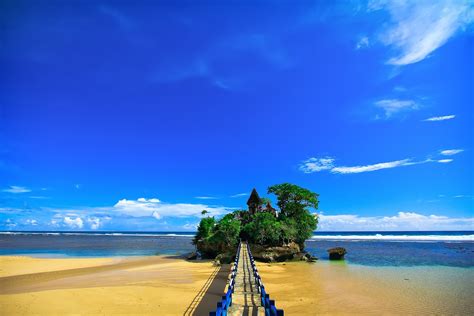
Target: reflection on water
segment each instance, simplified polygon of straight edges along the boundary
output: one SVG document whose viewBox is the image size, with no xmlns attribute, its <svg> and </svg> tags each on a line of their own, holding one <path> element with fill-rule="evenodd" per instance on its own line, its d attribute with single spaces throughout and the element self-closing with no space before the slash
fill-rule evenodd
<svg viewBox="0 0 474 316">
<path fill-rule="evenodd" d="M 311 240 L 306 243 L 306 250 L 322 260 L 328 260 L 327 249 L 334 247 L 343 247 L 347 249 L 346 260 L 350 263 L 354 263 L 363 265 L 382 266 L 403 266 L 440 265 L 462 267 L 474 267 L 474 242 L 401 242 L 379 241 L 317 241 Z"/>
</svg>

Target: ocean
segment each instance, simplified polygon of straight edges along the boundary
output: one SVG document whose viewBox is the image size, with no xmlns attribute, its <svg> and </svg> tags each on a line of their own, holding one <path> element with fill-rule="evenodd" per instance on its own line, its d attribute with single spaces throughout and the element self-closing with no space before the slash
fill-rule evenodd
<svg viewBox="0 0 474 316">
<path fill-rule="evenodd" d="M 328 260 L 327 249 L 334 247 L 344 247 L 348 251 L 345 263 L 370 266 L 429 266 L 474 267 L 474 231 L 440 231 L 420 232 L 315 232 L 311 239 L 306 242 L 306 250 L 321 260 Z M 171 255 L 182 255 L 193 251 L 194 247 L 191 242 L 194 232 L 38 232 L 0 232 L 0 255 L 23 255 L 39 257 L 93 257 Z"/>
</svg>

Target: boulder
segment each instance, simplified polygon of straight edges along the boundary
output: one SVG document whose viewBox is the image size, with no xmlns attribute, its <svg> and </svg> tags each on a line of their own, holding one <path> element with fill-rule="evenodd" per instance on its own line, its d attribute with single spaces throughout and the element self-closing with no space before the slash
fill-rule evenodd
<svg viewBox="0 0 474 316">
<path fill-rule="evenodd" d="M 283 246 L 272 247 L 268 247 L 257 245 L 252 245 L 251 248 L 252 254 L 255 260 L 266 262 L 281 262 L 289 260 L 301 258 L 301 254 L 300 247 L 295 243 L 291 243 Z"/>
<path fill-rule="evenodd" d="M 343 260 L 344 258 L 344 256 L 347 252 L 345 248 L 341 247 L 336 247 L 327 250 L 329 254 L 329 259 L 332 260 Z"/>
<path fill-rule="evenodd" d="M 186 258 L 188 260 L 197 260 L 199 255 L 198 254 L 197 252 L 193 252 L 189 254 Z"/>
<path fill-rule="evenodd" d="M 309 262 L 315 262 L 319 259 L 318 258 L 313 256 L 308 253 L 304 253 L 306 254 L 304 256 L 306 261 Z"/>
<path fill-rule="evenodd" d="M 214 260 L 214 265 L 219 266 L 223 264 L 229 264 L 233 262 L 234 258 L 233 254 L 230 254 L 224 253 L 216 256 Z"/>
</svg>

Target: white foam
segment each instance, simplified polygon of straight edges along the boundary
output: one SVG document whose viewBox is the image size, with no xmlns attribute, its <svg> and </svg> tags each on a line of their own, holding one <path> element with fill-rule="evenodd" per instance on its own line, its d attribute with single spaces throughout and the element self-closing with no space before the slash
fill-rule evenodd
<svg viewBox="0 0 474 316">
<path fill-rule="evenodd" d="M 398 241 L 468 241 L 466 242 L 474 241 L 474 234 L 468 235 L 404 235 L 376 234 L 374 235 L 314 235 L 310 238 L 313 240 L 375 240 Z"/>
</svg>

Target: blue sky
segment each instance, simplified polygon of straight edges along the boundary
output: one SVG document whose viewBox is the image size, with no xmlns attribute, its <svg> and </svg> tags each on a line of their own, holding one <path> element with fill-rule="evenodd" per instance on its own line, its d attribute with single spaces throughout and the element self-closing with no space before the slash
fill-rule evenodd
<svg viewBox="0 0 474 316">
<path fill-rule="evenodd" d="M 381 230 L 474 229 L 473 148 L 473 36 L 474 8 L 471 1 L 434 1 L 258 1 L 250 3 L 207 1 L 199 6 L 191 1 L 168 2 L 130 1 L 46 1 L 7 1 L 2 3 L 0 40 L 0 230 L 194 230 L 203 208 L 218 216 L 243 206 L 253 186 L 263 195 L 269 185 L 288 181 L 320 193 L 321 230 Z"/>
</svg>

